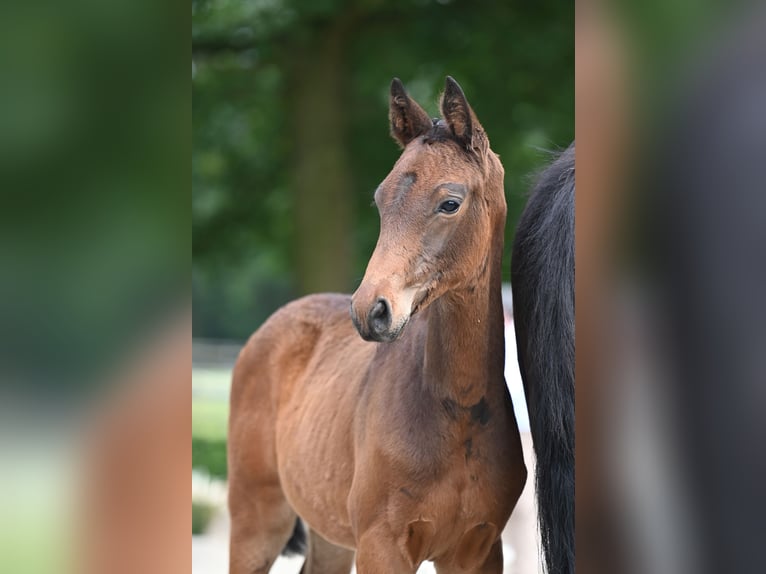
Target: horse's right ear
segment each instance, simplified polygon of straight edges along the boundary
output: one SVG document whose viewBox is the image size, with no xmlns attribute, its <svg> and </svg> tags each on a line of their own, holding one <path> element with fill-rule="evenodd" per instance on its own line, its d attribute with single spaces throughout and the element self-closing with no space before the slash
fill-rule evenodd
<svg viewBox="0 0 766 574">
<path fill-rule="evenodd" d="M 389 115 L 391 136 L 404 148 L 410 141 L 423 134 L 432 126 L 432 122 L 428 115 L 419 104 L 410 98 L 406 92 L 402 83 L 398 78 L 394 78 L 391 83 L 390 92 L 390 102 Z"/>
</svg>

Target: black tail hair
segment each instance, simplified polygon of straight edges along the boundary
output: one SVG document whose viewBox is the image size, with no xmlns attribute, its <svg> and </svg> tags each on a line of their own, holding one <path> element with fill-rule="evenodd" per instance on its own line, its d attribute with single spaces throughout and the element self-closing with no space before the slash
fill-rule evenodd
<svg viewBox="0 0 766 574">
<path fill-rule="evenodd" d="M 574 574 L 574 232 L 575 148 L 573 144 L 559 156 L 540 174 L 518 224 L 513 246 L 511 267 L 514 321 L 517 341 L 518 359 L 526 396 L 536 460 L 536 486 L 539 522 L 547 572 L 551 574 Z"/>
<path fill-rule="evenodd" d="M 307 537 L 305 529 L 300 518 L 296 518 L 294 529 L 292 534 L 282 551 L 281 554 L 286 556 L 299 555 L 305 555 L 307 547 Z"/>
</svg>

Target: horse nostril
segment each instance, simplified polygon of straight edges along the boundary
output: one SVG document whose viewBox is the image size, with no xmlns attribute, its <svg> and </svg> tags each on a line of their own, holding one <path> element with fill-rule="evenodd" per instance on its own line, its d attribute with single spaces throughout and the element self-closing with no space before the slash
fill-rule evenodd
<svg viewBox="0 0 766 574">
<path fill-rule="evenodd" d="M 373 308 L 371 314 L 371 318 L 383 318 L 387 313 L 387 305 L 384 299 L 378 299 L 377 303 Z"/>
<path fill-rule="evenodd" d="M 370 326 L 376 331 L 382 331 L 388 328 L 391 320 L 390 307 L 387 300 L 382 297 L 380 297 L 369 313 L 369 318 Z"/>
</svg>

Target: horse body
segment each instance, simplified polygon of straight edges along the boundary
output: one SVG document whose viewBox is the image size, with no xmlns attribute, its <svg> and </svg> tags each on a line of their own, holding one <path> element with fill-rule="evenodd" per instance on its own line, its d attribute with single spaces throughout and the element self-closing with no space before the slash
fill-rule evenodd
<svg viewBox="0 0 766 574">
<path fill-rule="evenodd" d="M 314 295 L 295 301 L 274 314 L 251 338 L 237 362 L 232 388 L 229 442 L 232 574 L 267 572 L 292 533 L 297 513 L 310 527 L 309 549 L 303 572 L 348 573 L 355 553 L 358 572 L 414 572 L 423 560 L 433 560 L 439 572 L 502 572 L 501 533 L 527 479 L 518 430 L 504 379 L 503 315 L 500 288 L 505 208 L 501 167 L 458 85 L 449 79 L 441 108 L 446 120 L 432 122 L 395 81 L 392 85 L 391 130 L 406 150 L 375 195 L 381 215 L 381 235 L 361 285 L 354 296 Z"/>
<path fill-rule="evenodd" d="M 480 524 L 492 543 L 508 518 L 525 478 L 517 469 L 521 456 L 518 433 L 502 375 L 487 387 L 480 400 L 470 405 L 460 405 L 445 392 L 435 394 L 427 384 L 425 363 L 412 363 L 410 356 L 425 357 L 430 309 L 414 320 L 403 337 L 384 346 L 361 340 L 348 317 L 349 296 L 319 294 L 296 301 L 273 316 L 246 346 L 235 372 L 232 405 L 231 447 L 239 447 L 237 460 L 249 460 L 250 466 L 237 468 L 232 477 L 244 476 L 257 483 L 278 482 L 291 509 L 304 519 L 316 533 L 335 545 L 353 549 L 365 534 L 395 546 L 406 560 L 427 559 L 450 558 L 465 534 Z M 409 556 L 409 525 L 422 520 L 430 538 L 417 556 Z M 289 515 L 284 532 L 290 533 L 295 515 Z"/>
</svg>

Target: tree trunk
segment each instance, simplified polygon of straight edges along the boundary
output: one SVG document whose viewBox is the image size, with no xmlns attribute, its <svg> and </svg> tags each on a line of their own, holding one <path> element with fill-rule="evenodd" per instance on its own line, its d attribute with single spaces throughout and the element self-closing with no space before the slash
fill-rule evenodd
<svg viewBox="0 0 766 574">
<path fill-rule="evenodd" d="M 311 29 L 309 38 L 293 47 L 289 67 L 288 90 L 293 159 L 292 190 L 294 201 L 296 286 L 303 294 L 324 291 L 348 291 L 351 287 L 352 239 L 351 218 L 353 203 L 351 169 L 346 142 L 346 71 L 344 55 L 348 26 L 346 19 L 342 18 L 322 27 Z"/>
</svg>

